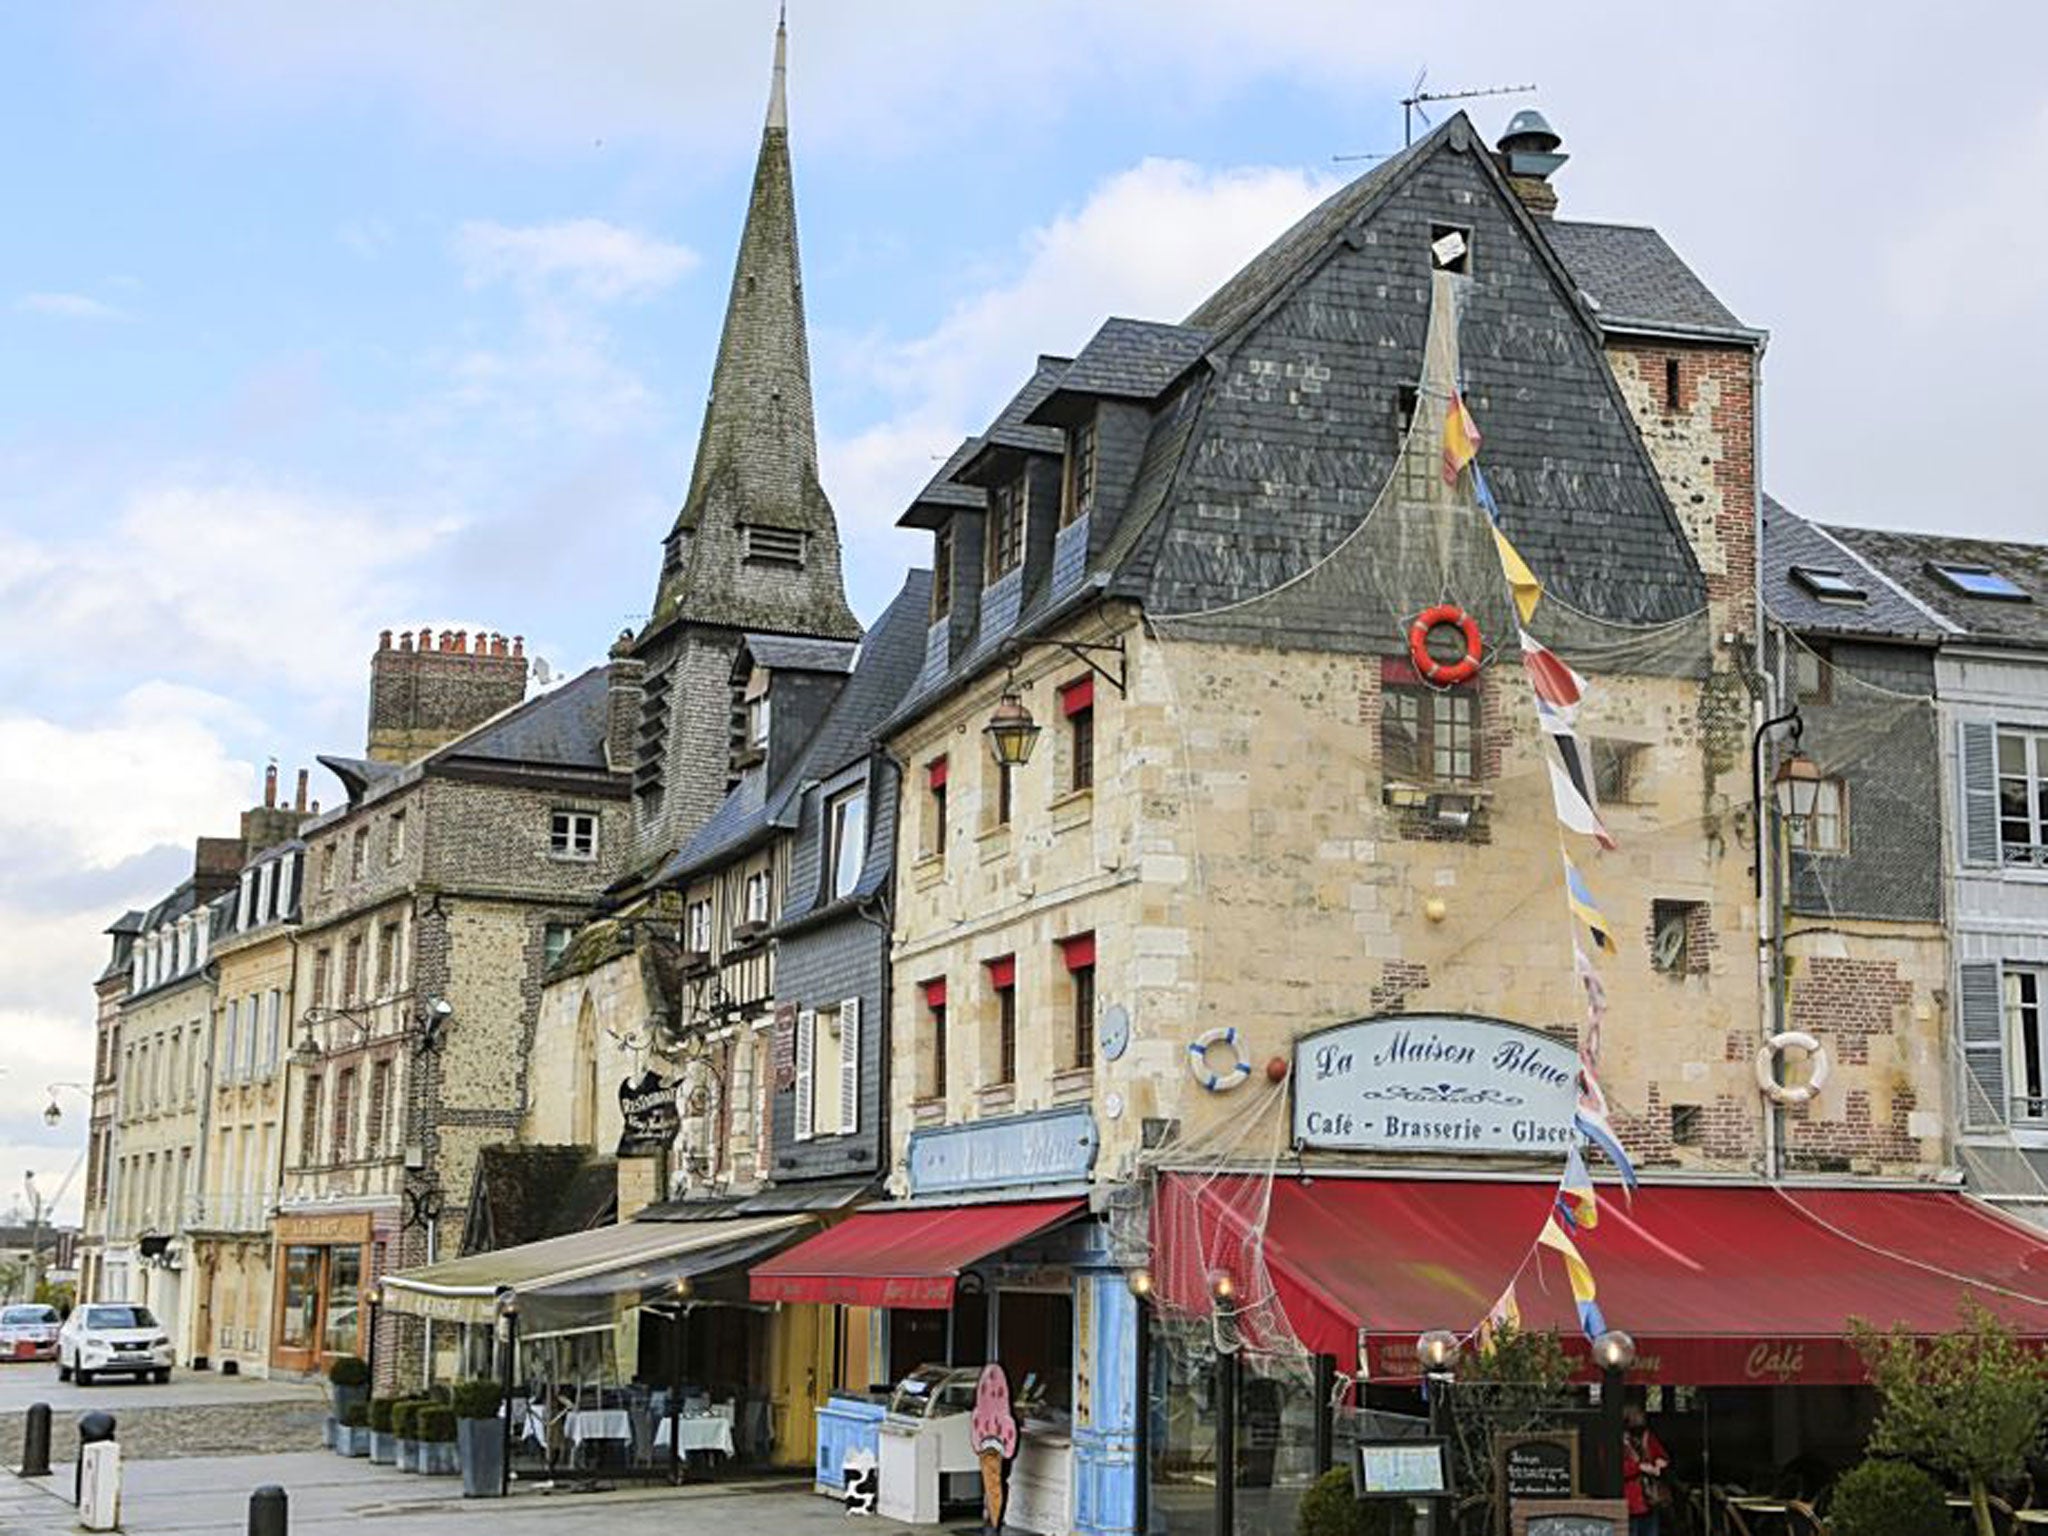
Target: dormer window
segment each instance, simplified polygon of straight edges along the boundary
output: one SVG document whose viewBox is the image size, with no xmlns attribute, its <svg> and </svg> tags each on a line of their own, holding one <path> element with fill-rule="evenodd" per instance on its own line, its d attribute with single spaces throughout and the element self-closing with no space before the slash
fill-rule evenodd
<svg viewBox="0 0 2048 1536">
<path fill-rule="evenodd" d="M 1028 495 L 1026 478 L 1021 475 L 1016 479 L 994 488 L 989 494 L 988 577 L 991 584 L 1021 564 Z"/>
<path fill-rule="evenodd" d="M 936 531 L 934 539 L 931 617 L 934 622 L 948 615 L 951 606 L 954 545 L 953 527 L 949 523 Z"/>
<path fill-rule="evenodd" d="M 1068 436 L 1065 482 L 1061 524 L 1065 526 L 1088 514 L 1091 509 L 1095 491 L 1097 434 L 1095 421 L 1091 419 L 1069 430 Z"/>
<path fill-rule="evenodd" d="M 1849 579 L 1840 570 L 1799 565 L 1790 567 L 1790 572 L 1795 581 L 1811 595 L 1822 601 L 1848 604 L 1867 601 L 1867 591 Z"/>
<path fill-rule="evenodd" d="M 746 524 L 743 529 L 746 563 L 800 569 L 804 562 L 806 536 L 802 531 Z"/>
<path fill-rule="evenodd" d="M 827 806 L 828 876 L 831 899 L 838 900 L 853 895 L 862 874 L 867 839 L 866 788 L 856 788 L 834 797 Z"/>
</svg>

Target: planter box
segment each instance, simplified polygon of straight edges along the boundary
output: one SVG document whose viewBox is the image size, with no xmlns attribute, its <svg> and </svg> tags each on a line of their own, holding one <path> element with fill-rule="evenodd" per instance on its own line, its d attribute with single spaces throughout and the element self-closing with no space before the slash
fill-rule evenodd
<svg viewBox="0 0 2048 1536">
<path fill-rule="evenodd" d="M 457 1444 L 465 1498 L 493 1498 L 502 1496 L 504 1490 L 505 1420 L 494 1417 L 486 1419 L 460 1419 L 457 1423 Z"/>
<path fill-rule="evenodd" d="M 352 1403 L 360 1402 L 367 1403 L 369 1395 L 369 1386 L 346 1386 L 330 1383 L 329 1386 L 332 1415 L 338 1420 L 344 1417 L 347 1407 Z"/>
<path fill-rule="evenodd" d="M 427 1476 L 456 1476 L 460 1471 L 457 1444 L 452 1441 L 444 1442 L 419 1442 L 417 1450 L 418 1470 Z"/>
<path fill-rule="evenodd" d="M 420 1472 L 419 1457 L 420 1441 L 402 1438 L 397 1440 L 396 1466 L 401 1472 L 414 1473 Z"/>
<path fill-rule="evenodd" d="M 324 1448 L 335 1449 L 340 1426 L 337 1417 L 330 1414 L 323 1419 L 321 1429 L 321 1441 Z"/>
<path fill-rule="evenodd" d="M 340 1455 L 355 1458 L 364 1457 L 370 1454 L 372 1434 L 366 1427 L 354 1427 L 342 1425 L 337 1428 L 335 1448 Z"/>
<path fill-rule="evenodd" d="M 398 1442 L 395 1435 L 387 1431 L 370 1431 L 371 1443 L 368 1460 L 374 1465 L 395 1466 Z"/>
</svg>

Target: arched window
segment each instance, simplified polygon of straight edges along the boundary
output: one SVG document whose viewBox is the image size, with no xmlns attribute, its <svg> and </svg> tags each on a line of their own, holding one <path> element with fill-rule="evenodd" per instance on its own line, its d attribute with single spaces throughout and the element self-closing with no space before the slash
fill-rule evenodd
<svg viewBox="0 0 2048 1536">
<path fill-rule="evenodd" d="M 596 1015 L 592 1000 L 586 995 L 580 1009 L 573 1060 L 571 1141 L 578 1145 L 594 1146 L 596 1142 L 599 1082 Z"/>
</svg>

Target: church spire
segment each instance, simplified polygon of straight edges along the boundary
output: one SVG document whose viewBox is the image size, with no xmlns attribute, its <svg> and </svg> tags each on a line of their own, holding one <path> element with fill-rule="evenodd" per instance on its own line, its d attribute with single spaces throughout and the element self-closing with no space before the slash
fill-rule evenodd
<svg viewBox="0 0 2048 1536">
<path fill-rule="evenodd" d="M 778 19 L 769 105 L 688 495 L 668 542 L 650 632 L 684 620 L 738 629 L 852 638 L 861 631 L 844 597 L 839 539 L 833 510 L 820 483 L 787 124 L 786 21 Z"/>
</svg>

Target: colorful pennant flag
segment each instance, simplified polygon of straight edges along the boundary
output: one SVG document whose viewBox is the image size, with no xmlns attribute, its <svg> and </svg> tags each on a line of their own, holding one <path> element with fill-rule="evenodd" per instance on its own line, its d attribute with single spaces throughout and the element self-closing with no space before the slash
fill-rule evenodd
<svg viewBox="0 0 2048 1536">
<path fill-rule="evenodd" d="M 1443 479 L 1447 485 L 1455 485 L 1461 472 L 1476 456 L 1482 437 L 1459 393 L 1453 389 L 1446 411 L 1443 431 L 1442 454 Z"/>
<path fill-rule="evenodd" d="M 1573 831 L 1592 838 L 1603 848 L 1614 849 L 1617 845 L 1601 819 L 1594 801 L 1591 766 L 1585 755 L 1582 744 L 1573 735 L 1552 735 L 1550 739 L 1554 754 L 1548 761 L 1555 812 L 1561 824 Z"/>
<path fill-rule="evenodd" d="M 1583 1330 L 1590 1340 L 1607 1329 L 1597 1304 L 1594 1278 L 1575 1244 L 1553 1215 L 1547 1219 L 1538 1242 L 1558 1253 L 1565 1267 Z"/>
<path fill-rule="evenodd" d="M 1490 1351 L 1501 1334 L 1508 1331 L 1519 1331 L 1522 1326 L 1522 1317 L 1515 1291 L 1515 1285 L 1512 1281 L 1481 1322 L 1476 1333 L 1476 1342 L 1479 1353 L 1484 1354 Z"/>
<path fill-rule="evenodd" d="M 1568 902 L 1573 912 L 1585 927 L 1596 948 L 1610 955 L 1619 951 L 1612 929 L 1576 866 L 1567 854 L 1563 854 Z"/>
<path fill-rule="evenodd" d="M 1530 622 L 1543 595 L 1543 586 L 1497 524 L 1492 531 L 1501 565 L 1523 623 Z"/>
<path fill-rule="evenodd" d="M 1570 728 L 1576 726 L 1575 714 L 1587 691 L 1586 680 L 1547 647 L 1523 629 L 1518 631 L 1525 667 L 1540 705 L 1549 707 Z"/>
<path fill-rule="evenodd" d="M 1472 485 L 1476 501 L 1492 525 L 1497 528 L 1500 521 L 1499 509 L 1480 465 L 1475 461 L 1471 466 Z"/>
<path fill-rule="evenodd" d="M 1640 1182 L 1637 1173 L 1608 1122 L 1604 1113 L 1590 1108 L 1582 1103 L 1574 1117 L 1575 1128 L 1605 1154 L 1621 1176 L 1626 1190 L 1632 1195 Z"/>
<path fill-rule="evenodd" d="M 1575 1142 L 1568 1151 L 1568 1158 L 1557 1201 L 1559 1211 L 1568 1226 L 1575 1230 L 1590 1230 L 1598 1224 L 1598 1209 L 1596 1192 L 1589 1171 Z"/>
</svg>

